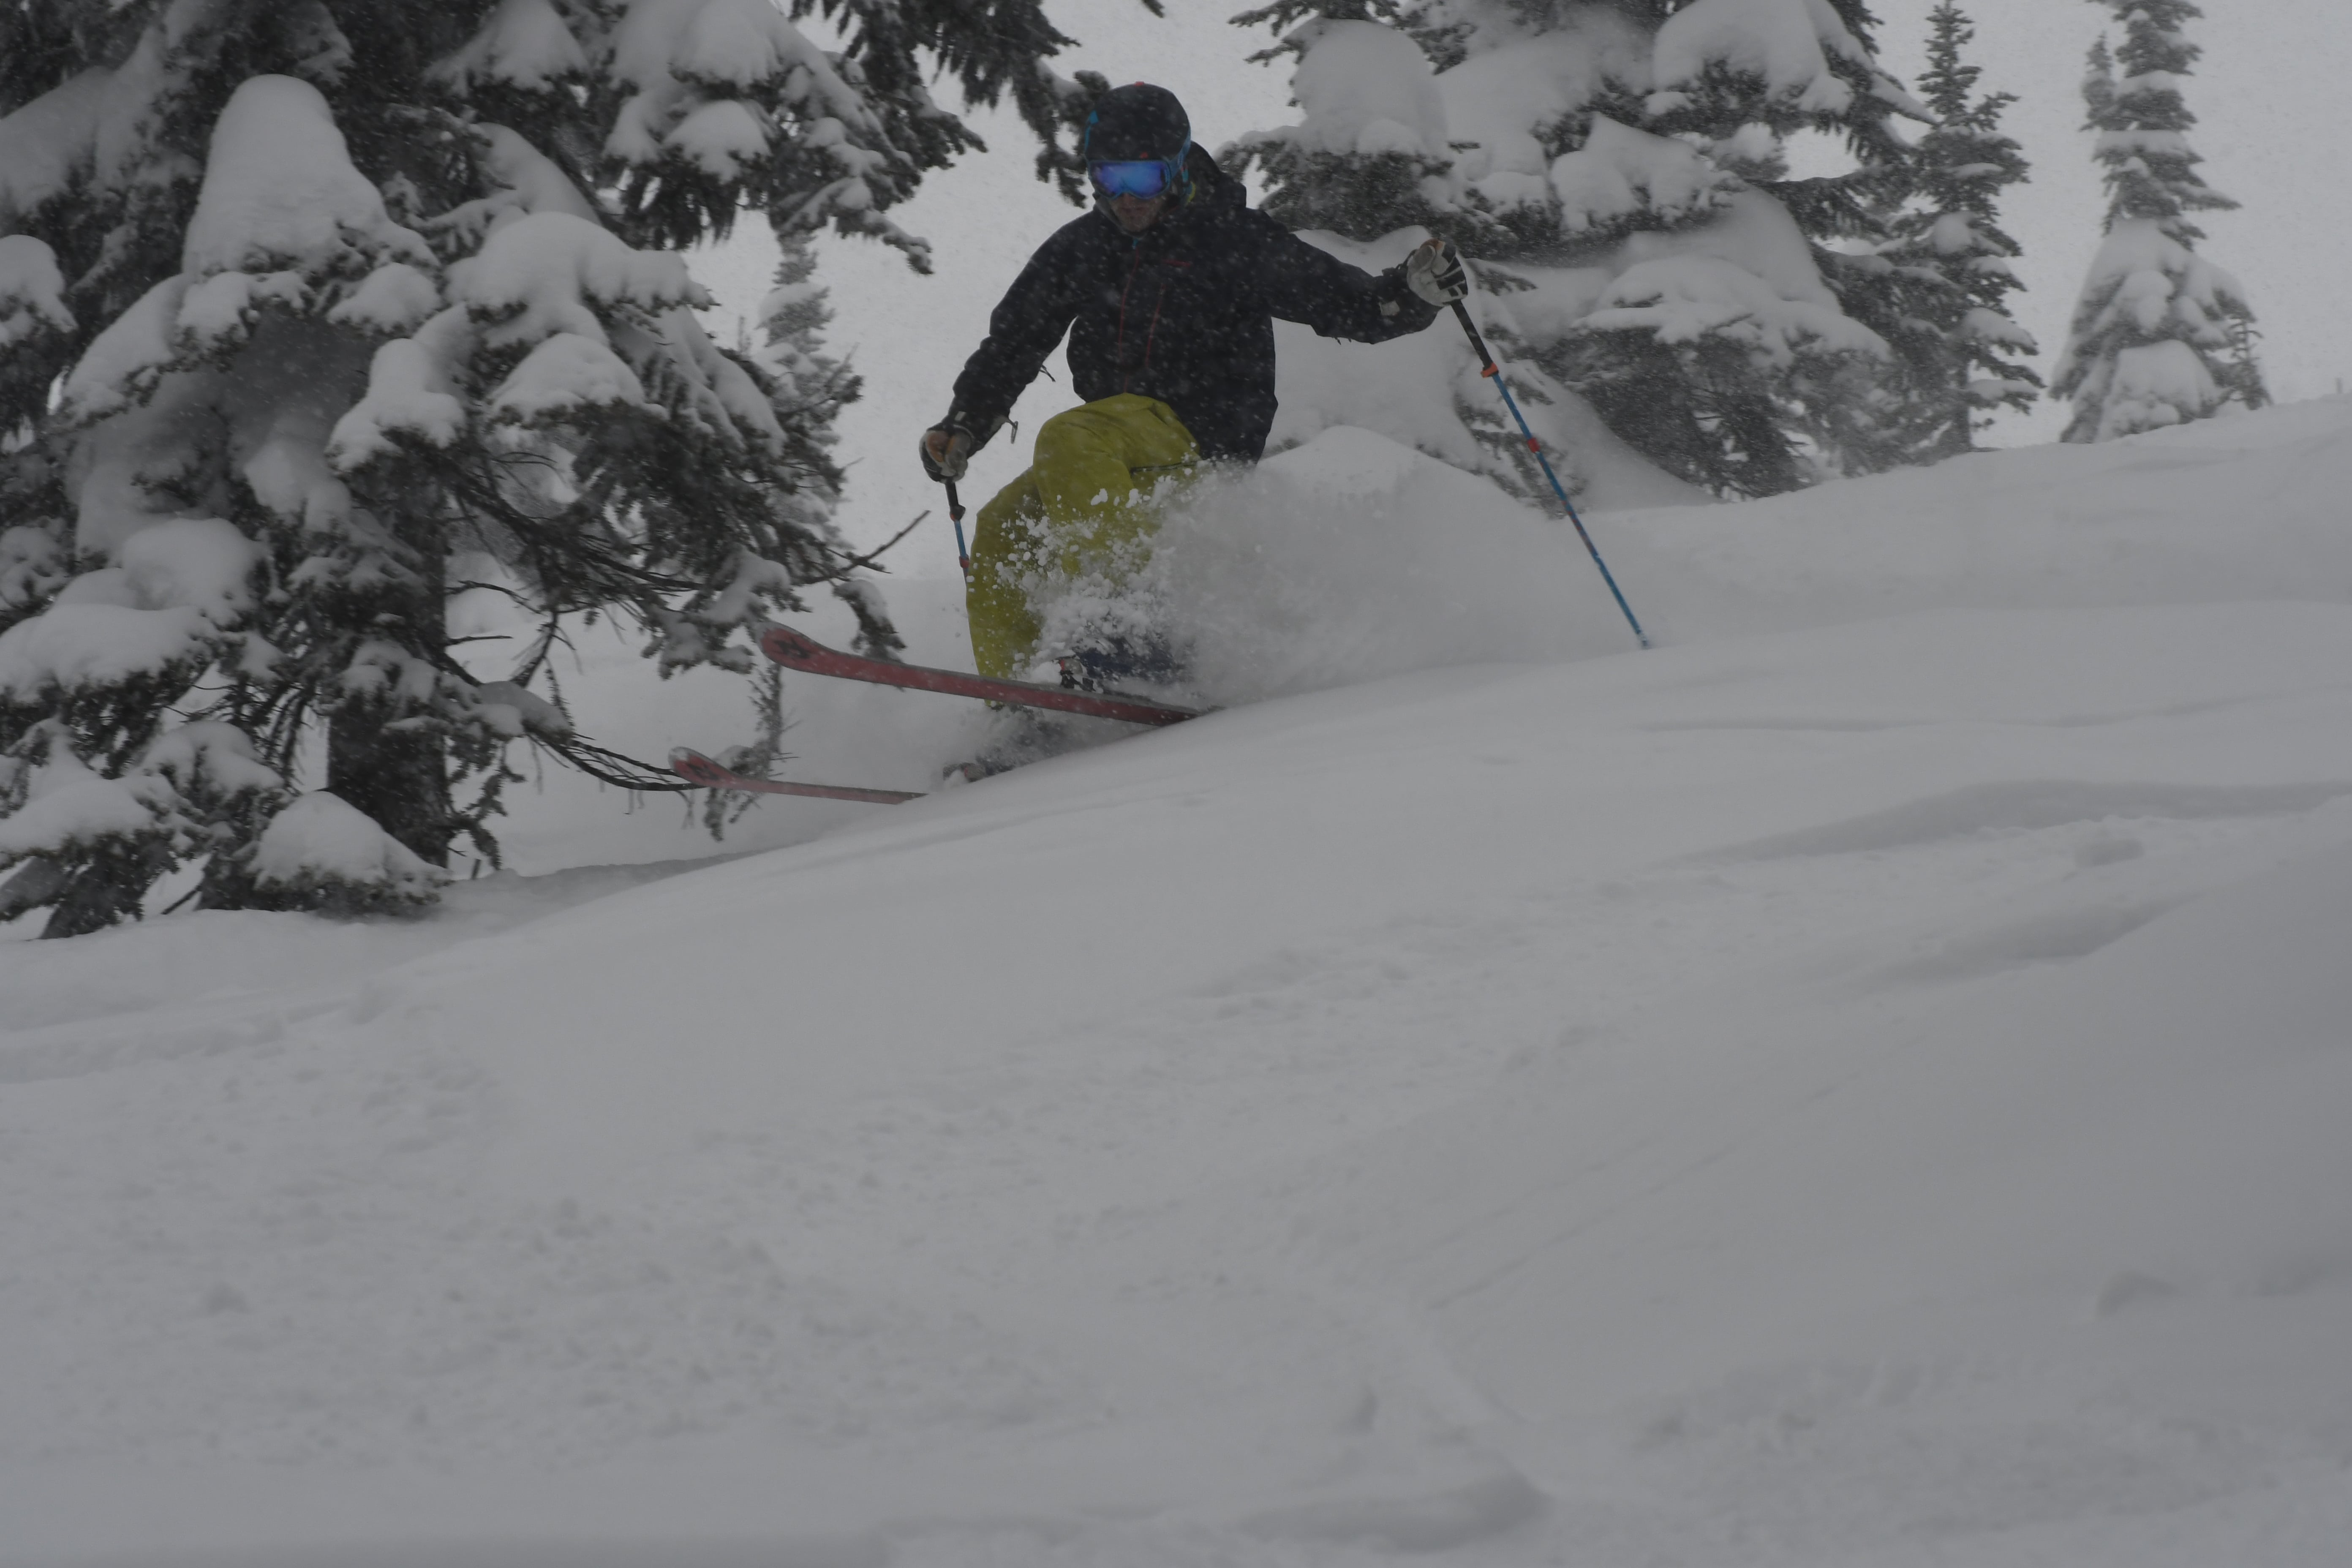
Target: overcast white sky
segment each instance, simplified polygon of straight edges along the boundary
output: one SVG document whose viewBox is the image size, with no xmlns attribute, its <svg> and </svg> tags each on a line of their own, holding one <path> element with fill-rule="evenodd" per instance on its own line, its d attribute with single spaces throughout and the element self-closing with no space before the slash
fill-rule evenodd
<svg viewBox="0 0 2352 1568">
<path fill-rule="evenodd" d="M 2245 204 L 2241 212 L 2210 216 L 2205 254 L 2242 278 L 2260 318 L 2271 388 L 2282 402 L 2327 395 L 2352 377 L 2352 314 L 2342 304 L 2352 258 L 2352 186 L 2339 148 L 2346 82 L 2352 79 L 2352 7 L 2343 0 L 2201 0 L 2207 16 L 2193 30 L 2207 53 L 2188 89 L 2210 183 Z M 939 500 L 910 458 L 915 435 L 945 410 L 954 372 L 984 332 L 986 314 L 1035 245 L 1073 211 L 1026 175 L 1034 143 L 1009 114 L 972 115 L 992 150 L 973 160 L 994 172 L 950 171 L 894 216 L 936 245 L 937 271 L 924 279 L 872 244 L 825 240 L 822 273 L 838 314 L 832 333 L 866 378 L 866 398 L 843 417 L 844 456 L 856 465 L 844 521 L 855 539 L 877 538 Z M 2019 95 L 2007 124 L 2035 164 L 2032 183 L 2013 192 L 2004 218 L 2026 250 L 2020 314 L 2053 358 L 2097 237 L 2104 203 L 2080 120 L 2083 56 L 2113 16 L 2104 0 L 1962 0 L 1979 26 L 1975 57 L 1986 68 L 1985 87 Z M 1286 68 L 1244 63 L 1269 37 L 1227 25 L 1242 0 L 1167 0 L 1168 17 L 1155 20 L 1134 0 L 1054 0 L 1048 11 L 1081 45 L 1060 67 L 1164 83 L 1187 103 L 1199 140 L 1214 146 L 1245 131 L 1290 121 Z M 753 225 L 728 247 L 697 258 L 697 273 L 722 297 L 722 316 L 748 310 L 764 290 L 773 252 Z M 1883 58 L 1906 81 L 1916 75 L 1930 0 L 1874 0 Z M 2010 445 L 2053 440 L 2064 411 L 2047 406 L 1994 437 Z M 1025 424 L 1070 402 L 1064 385 L 1040 381 L 1016 414 Z M 975 493 L 1012 477 L 1011 452 L 984 454 Z M 900 565 L 928 574 L 941 563 L 927 556 Z"/>
</svg>

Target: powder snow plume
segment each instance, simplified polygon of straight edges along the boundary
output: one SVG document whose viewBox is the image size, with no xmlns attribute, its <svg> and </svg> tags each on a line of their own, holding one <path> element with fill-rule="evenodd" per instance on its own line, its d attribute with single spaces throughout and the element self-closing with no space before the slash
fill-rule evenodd
<svg viewBox="0 0 2352 1568">
<path fill-rule="evenodd" d="M 1595 656 L 1633 647 L 1631 635 L 1567 523 L 1517 502 L 1491 484 L 1360 427 L 1336 426 L 1244 474 L 1211 472 L 1169 499 L 1153 555 L 1116 606 L 1084 594 L 1066 599 L 1048 623 L 1048 639 L 1066 627 L 1138 615 L 1163 627 L 1191 656 L 1192 680 L 1207 699 L 1227 705 L 1442 666 L 1495 661 L 1532 662 Z"/>
</svg>

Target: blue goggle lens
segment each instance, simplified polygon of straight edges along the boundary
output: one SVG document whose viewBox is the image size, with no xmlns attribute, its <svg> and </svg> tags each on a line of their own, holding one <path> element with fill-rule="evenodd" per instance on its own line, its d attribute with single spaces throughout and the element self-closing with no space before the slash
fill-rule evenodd
<svg viewBox="0 0 2352 1568">
<path fill-rule="evenodd" d="M 1089 164 L 1089 174 L 1097 189 L 1107 197 L 1131 196 L 1151 200 L 1165 194 L 1173 181 L 1173 169 L 1169 162 L 1158 160 L 1098 162 Z"/>
</svg>

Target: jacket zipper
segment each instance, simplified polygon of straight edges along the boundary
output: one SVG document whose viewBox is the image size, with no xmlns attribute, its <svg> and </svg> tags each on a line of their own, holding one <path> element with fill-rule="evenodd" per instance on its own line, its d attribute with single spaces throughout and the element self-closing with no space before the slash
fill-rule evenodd
<svg viewBox="0 0 2352 1568">
<path fill-rule="evenodd" d="M 1156 328 L 1163 308 L 1168 279 L 1164 268 L 1160 276 L 1158 291 L 1155 296 L 1154 308 L 1148 329 L 1142 362 L 1139 368 L 1148 373 L 1156 335 Z"/>
<path fill-rule="evenodd" d="M 1125 368 L 1123 351 L 1125 324 L 1127 318 L 1129 300 L 1136 275 L 1139 268 L 1141 237 L 1138 237 L 1130 245 L 1130 267 L 1122 292 L 1118 331 L 1114 350 L 1114 359 L 1122 365 L 1121 394 L 1127 393 L 1132 373 Z M 1150 343 L 1147 338 L 1147 363 Z M 1156 328 L 1157 312 L 1155 309 L 1154 324 Z"/>
</svg>

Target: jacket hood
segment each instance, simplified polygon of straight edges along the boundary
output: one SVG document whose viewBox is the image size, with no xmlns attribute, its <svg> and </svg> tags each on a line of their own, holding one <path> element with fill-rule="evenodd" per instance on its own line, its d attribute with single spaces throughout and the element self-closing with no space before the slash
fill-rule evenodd
<svg viewBox="0 0 2352 1568">
<path fill-rule="evenodd" d="M 1190 151 L 1186 163 L 1186 173 L 1192 185 L 1192 195 L 1186 206 L 1191 209 L 1241 208 L 1246 206 L 1246 189 L 1241 181 L 1226 174 L 1207 152 L 1196 144 Z"/>
</svg>

